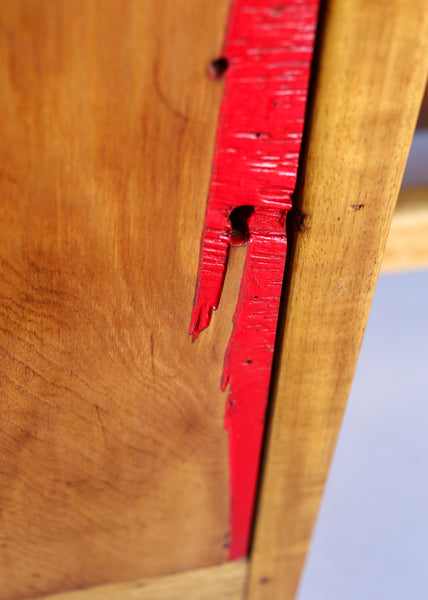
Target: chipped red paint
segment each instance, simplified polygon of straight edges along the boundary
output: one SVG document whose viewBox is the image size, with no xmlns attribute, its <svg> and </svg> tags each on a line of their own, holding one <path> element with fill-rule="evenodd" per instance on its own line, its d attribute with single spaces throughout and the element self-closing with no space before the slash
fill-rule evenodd
<svg viewBox="0 0 428 600">
<path fill-rule="evenodd" d="M 190 331 L 194 339 L 210 322 L 212 310 L 218 308 L 230 246 L 245 241 L 233 232 L 229 217 L 233 209 L 242 206 L 254 207 L 247 210 L 249 235 L 247 257 L 237 306 L 234 317 L 234 329 L 226 352 L 222 388 L 230 385 L 225 417 L 225 426 L 228 431 L 231 480 L 231 542 L 229 558 L 234 559 L 246 554 L 248 550 L 262 442 L 287 244 L 285 226 L 286 213 L 291 207 L 291 195 L 295 186 L 319 4 L 319 0 L 235 0 L 232 5 L 223 53 L 229 64 L 225 74 L 225 90 L 221 106 L 208 202 L 202 241 L 199 271 Z"/>
</svg>

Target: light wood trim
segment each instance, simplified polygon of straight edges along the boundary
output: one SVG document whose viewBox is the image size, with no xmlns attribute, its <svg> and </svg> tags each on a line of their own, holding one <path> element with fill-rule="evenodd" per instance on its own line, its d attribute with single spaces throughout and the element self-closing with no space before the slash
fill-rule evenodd
<svg viewBox="0 0 428 600">
<path fill-rule="evenodd" d="M 333 0 L 328 3 L 320 57 L 320 62 L 301 189 L 297 197 L 298 227 L 291 264 L 284 325 L 282 329 L 279 364 L 273 391 L 273 411 L 251 560 L 248 599 L 291 600 L 295 595 L 348 395 L 368 315 L 386 240 L 425 84 L 428 53 L 428 6 L 425 0 Z"/>
<path fill-rule="evenodd" d="M 428 187 L 406 188 L 400 192 L 395 212 L 393 217 L 382 263 L 382 272 L 386 273 L 428 268 Z"/>
<path fill-rule="evenodd" d="M 226 563 L 221 565 L 188 571 L 181 573 L 153 578 L 143 579 L 127 583 L 112 584 L 79 591 L 55 595 L 45 596 L 43 600 L 221 600 L 241 600 L 248 565 L 246 560 L 239 560 Z"/>
</svg>

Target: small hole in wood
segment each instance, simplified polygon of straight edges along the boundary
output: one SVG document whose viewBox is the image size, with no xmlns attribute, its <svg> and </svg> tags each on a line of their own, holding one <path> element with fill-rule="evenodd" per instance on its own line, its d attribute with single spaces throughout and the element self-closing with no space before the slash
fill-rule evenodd
<svg viewBox="0 0 428 600">
<path fill-rule="evenodd" d="M 219 57 L 211 62 L 208 70 L 209 74 L 212 79 L 217 79 L 222 77 L 225 73 L 229 66 L 229 62 L 227 58 L 223 57 Z"/>
<path fill-rule="evenodd" d="M 254 206 L 243 205 L 232 210 L 229 217 L 231 225 L 231 237 L 233 245 L 245 244 L 250 238 L 250 233 L 248 223 L 249 219 L 254 211 Z"/>
</svg>

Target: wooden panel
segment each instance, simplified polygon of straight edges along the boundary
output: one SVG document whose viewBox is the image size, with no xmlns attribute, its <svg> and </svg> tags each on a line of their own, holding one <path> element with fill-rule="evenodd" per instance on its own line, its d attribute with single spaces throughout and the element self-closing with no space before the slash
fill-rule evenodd
<svg viewBox="0 0 428 600">
<path fill-rule="evenodd" d="M 428 46 L 428 6 L 425 0 L 331 0 L 328 4 L 313 109 L 301 188 L 296 201 L 296 233 L 293 248 L 277 381 L 274 392 L 273 419 L 267 446 L 267 456 L 251 560 L 250 586 L 247 598 L 252 599 L 287 600 L 294 597 L 318 508 L 352 378 L 380 266 L 382 255 L 422 96 L 427 70 Z"/>
<path fill-rule="evenodd" d="M 424 268 L 428 268 L 428 186 L 419 188 L 408 188 L 401 190 L 398 199 L 386 245 L 382 263 L 382 272 L 404 271 Z"/>
<path fill-rule="evenodd" d="M 229 0 L 202 2 L 198 0 L 96 0 L 17 0 L 0 5 L 0 177 L 0 338 L 1 383 L 0 484 L 2 519 L 0 525 L 0 598 L 9 600 L 219 563 L 226 558 L 229 515 L 227 437 L 223 427 L 225 399 L 219 385 L 241 271 L 231 276 L 213 327 L 193 346 L 188 332 L 222 84 L 208 79 L 207 64 L 221 51 Z"/>
<path fill-rule="evenodd" d="M 129 583 L 115 584 L 74 592 L 45 597 L 45 600 L 221 600 L 241 600 L 248 566 L 245 560 L 227 562 L 222 565 L 204 568 L 172 575 L 167 575 L 156 578 L 135 581 Z"/>
</svg>

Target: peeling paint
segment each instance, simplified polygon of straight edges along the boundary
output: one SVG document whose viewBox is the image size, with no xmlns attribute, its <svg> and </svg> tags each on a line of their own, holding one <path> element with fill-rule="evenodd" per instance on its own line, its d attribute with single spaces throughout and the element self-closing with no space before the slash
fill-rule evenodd
<svg viewBox="0 0 428 600">
<path fill-rule="evenodd" d="M 211 76 L 219 74 L 225 78 L 225 89 L 220 112 L 205 223 L 202 239 L 200 262 L 190 332 L 195 340 L 201 331 L 209 325 L 212 313 L 219 305 L 230 245 L 248 243 L 247 257 L 237 305 L 233 320 L 234 328 L 226 354 L 221 385 L 223 390 L 229 385 L 225 416 L 225 427 L 228 431 L 231 480 L 231 532 L 230 559 L 241 557 L 248 552 L 262 443 L 287 245 L 285 222 L 296 180 L 319 4 L 319 0 L 235 0 L 232 4 L 227 33 L 221 58 L 211 64 L 222 66 L 210 71 Z M 248 207 L 248 215 L 240 235 L 232 225 L 231 213 L 238 207 Z"/>
</svg>

